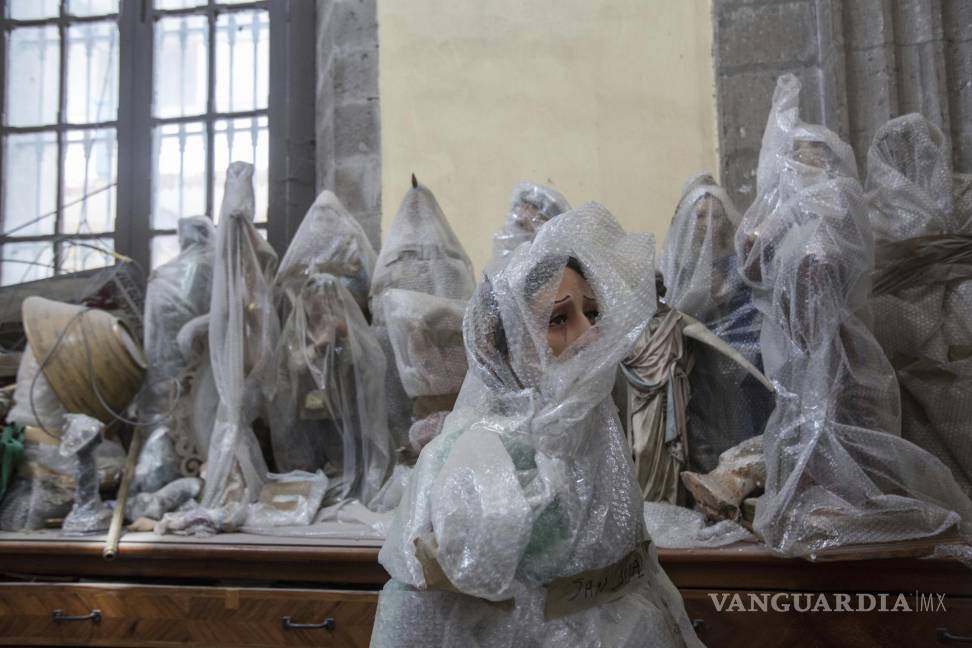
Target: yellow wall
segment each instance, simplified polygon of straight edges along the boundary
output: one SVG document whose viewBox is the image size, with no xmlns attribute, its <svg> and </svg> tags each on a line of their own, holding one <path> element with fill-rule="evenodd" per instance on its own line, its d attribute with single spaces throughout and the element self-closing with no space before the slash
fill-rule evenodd
<svg viewBox="0 0 972 648">
<path fill-rule="evenodd" d="M 393 217 L 413 173 L 434 192 L 479 272 L 491 255 L 491 236 L 503 221 L 513 184 L 525 180 L 546 183 L 562 192 L 574 206 L 590 200 L 604 203 L 628 229 L 654 232 L 660 246 L 686 177 L 700 171 L 717 172 L 713 66 L 711 58 L 711 0 L 378 0 L 383 187 L 383 231 Z"/>
</svg>

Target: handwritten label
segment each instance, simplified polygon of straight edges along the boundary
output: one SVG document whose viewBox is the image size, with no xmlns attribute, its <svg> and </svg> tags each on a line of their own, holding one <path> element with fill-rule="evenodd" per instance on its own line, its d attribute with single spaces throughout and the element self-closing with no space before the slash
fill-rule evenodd
<svg viewBox="0 0 972 648">
<path fill-rule="evenodd" d="M 547 586 L 547 594 L 545 606 L 545 617 L 548 621 L 566 616 L 582 610 L 598 606 L 618 599 L 637 587 L 643 578 L 655 570 L 655 563 L 651 549 L 651 541 L 645 541 L 621 560 L 609 566 L 580 573 L 573 576 L 557 579 Z"/>
</svg>

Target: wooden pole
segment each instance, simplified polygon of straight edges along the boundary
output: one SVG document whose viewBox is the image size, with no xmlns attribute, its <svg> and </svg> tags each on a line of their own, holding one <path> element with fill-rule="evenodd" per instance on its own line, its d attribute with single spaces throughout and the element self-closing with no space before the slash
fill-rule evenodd
<svg viewBox="0 0 972 648">
<path fill-rule="evenodd" d="M 107 560 L 112 560 L 116 557 L 124 518 L 124 511 L 128 496 L 131 481 L 142 444 L 142 431 L 136 428 L 133 433 L 124 470 L 118 492 L 111 522 L 103 551 L 103 557 Z"/>
</svg>

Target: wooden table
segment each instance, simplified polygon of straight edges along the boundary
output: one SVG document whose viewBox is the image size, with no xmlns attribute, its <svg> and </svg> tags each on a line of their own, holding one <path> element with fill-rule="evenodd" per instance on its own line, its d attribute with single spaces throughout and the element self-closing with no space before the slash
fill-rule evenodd
<svg viewBox="0 0 972 648">
<path fill-rule="evenodd" d="M 20 535 L 0 540 L 0 645 L 199 646 L 368 646 L 378 591 L 388 577 L 377 561 L 378 541 L 347 538 L 324 541 L 235 535 L 203 540 L 159 538 L 146 534 L 130 534 L 123 539 L 117 559 L 110 562 L 101 558 L 101 542 Z M 714 550 L 659 550 L 660 562 L 682 594 L 700 637 L 710 646 L 911 646 L 964 645 L 953 641 L 939 644 L 940 629 L 952 636 L 972 637 L 972 570 L 955 561 L 896 558 L 815 563 L 778 557 L 758 546 L 744 545 Z M 873 596 L 879 608 L 882 594 L 889 609 L 901 592 L 914 611 L 820 612 L 819 593 L 835 608 L 837 594 L 848 594 L 856 607 L 858 594 Z M 718 611 L 719 601 L 727 609 L 736 595 L 747 609 L 765 600 L 789 611 Z M 85 616 L 98 609 L 101 620 L 55 621 L 52 615 L 59 608 L 67 616 Z M 332 622 L 327 628 L 287 628 L 286 617 L 293 624 Z M 818 604 L 818 612 L 796 612 L 803 600 Z M 919 601 L 930 602 L 930 610 L 918 611 Z"/>
</svg>

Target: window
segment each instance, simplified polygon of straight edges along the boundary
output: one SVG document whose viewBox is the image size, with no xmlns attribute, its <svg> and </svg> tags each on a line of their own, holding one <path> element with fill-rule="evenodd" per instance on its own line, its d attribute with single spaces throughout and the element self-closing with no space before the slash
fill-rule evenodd
<svg viewBox="0 0 972 648">
<path fill-rule="evenodd" d="M 294 220 L 287 212 L 308 207 L 309 201 L 288 199 L 288 159 L 293 150 L 285 135 L 299 129 L 313 134 L 313 94 L 301 107 L 269 97 L 284 94 L 294 85 L 286 63 L 297 55 L 314 57 L 314 3 L 219 0 L 0 0 L 3 81 L 2 160 L 0 164 L 0 284 L 7 285 L 114 263 L 114 251 L 133 258 L 145 268 L 158 266 L 179 252 L 175 234 L 178 218 L 203 214 L 218 218 L 226 166 L 235 159 L 253 163 L 258 225 L 278 247 L 287 241 L 286 227 L 275 234 L 267 213 L 280 213 L 282 223 Z M 297 180 L 313 186 L 313 167 Z M 270 173 L 270 157 L 280 161 L 277 177 Z"/>
</svg>

